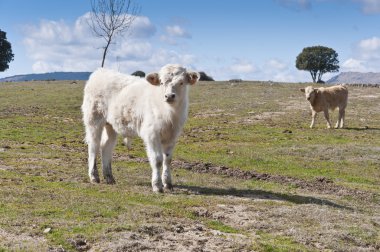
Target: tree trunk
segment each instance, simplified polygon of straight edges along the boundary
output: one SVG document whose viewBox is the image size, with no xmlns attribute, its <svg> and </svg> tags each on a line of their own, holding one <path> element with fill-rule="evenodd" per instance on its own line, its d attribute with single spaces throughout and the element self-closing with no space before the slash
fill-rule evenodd
<svg viewBox="0 0 380 252">
<path fill-rule="evenodd" d="M 318 77 L 318 82 L 320 82 L 323 74 L 322 72 L 319 72 Z"/>
<path fill-rule="evenodd" d="M 311 76 L 313 80 L 313 83 L 316 83 L 316 72 L 312 71 L 310 71 Z"/>
<path fill-rule="evenodd" d="M 111 42 L 111 37 L 107 42 L 106 47 L 105 45 L 103 54 L 101 67 L 102 67 L 103 69 L 105 60 L 107 53 L 108 49 Z"/>
</svg>

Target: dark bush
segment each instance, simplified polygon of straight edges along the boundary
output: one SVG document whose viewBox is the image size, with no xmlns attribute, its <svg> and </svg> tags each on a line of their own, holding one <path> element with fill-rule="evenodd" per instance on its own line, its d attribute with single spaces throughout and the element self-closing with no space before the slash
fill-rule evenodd
<svg viewBox="0 0 380 252">
<path fill-rule="evenodd" d="M 145 77 L 145 73 L 143 71 L 137 70 L 139 71 L 136 71 L 130 75 L 141 77 L 139 78 L 144 78 Z"/>
<path fill-rule="evenodd" d="M 206 74 L 205 72 L 199 72 L 200 76 L 199 82 L 200 81 L 214 81 L 214 79 Z"/>
</svg>

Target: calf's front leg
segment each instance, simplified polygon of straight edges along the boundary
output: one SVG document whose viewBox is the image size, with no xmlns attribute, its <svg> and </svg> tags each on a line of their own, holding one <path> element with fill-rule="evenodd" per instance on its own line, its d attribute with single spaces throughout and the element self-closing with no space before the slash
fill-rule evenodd
<svg viewBox="0 0 380 252">
<path fill-rule="evenodd" d="M 172 180 L 171 175 L 171 168 L 172 154 L 174 146 L 174 144 L 171 145 L 164 148 L 163 161 L 162 182 L 163 181 L 164 188 L 169 190 L 173 190 Z"/>
<path fill-rule="evenodd" d="M 312 112 L 312 119 L 311 123 L 310 128 L 313 128 L 315 124 L 315 119 L 317 115 L 317 111 L 316 113 L 313 109 Z"/>
<path fill-rule="evenodd" d="M 161 193 L 163 192 L 163 187 L 160 172 L 163 162 L 163 156 L 162 149 L 160 141 L 154 140 L 147 140 L 145 141 L 147 154 L 149 161 L 150 165 L 152 169 L 152 188 L 154 192 Z"/>
</svg>

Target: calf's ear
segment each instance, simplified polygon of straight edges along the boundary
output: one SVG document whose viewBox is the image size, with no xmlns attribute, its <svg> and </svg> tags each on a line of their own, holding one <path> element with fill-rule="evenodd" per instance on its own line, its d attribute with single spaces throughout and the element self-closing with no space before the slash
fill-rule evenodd
<svg viewBox="0 0 380 252">
<path fill-rule="evenodd" d="M 187 74 L 188 82 L 192 85 L 194 84 L 199 80 L 200 76 L 198 72 L 188 72 Z"/>
<path fill-rule="evenodd" d="M 300 91 L 304 93 L 305 93 L 305 89 L 303 88 L 301 88 Z"/>
<path fill-rule="evenodd" d="M 160 84 L 159 77 L 158 73 L 151 73 L 146 76 L 146 80 L 151 84 L 154 85 L 158 85 Z"/>
</svg>

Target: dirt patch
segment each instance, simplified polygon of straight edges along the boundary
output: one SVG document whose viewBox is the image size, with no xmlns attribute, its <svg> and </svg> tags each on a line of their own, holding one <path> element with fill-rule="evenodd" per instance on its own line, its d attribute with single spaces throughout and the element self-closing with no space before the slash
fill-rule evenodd
<svg viewBox="0 0 380 252">
<path fill-rule="evenodd" d="M 198 162 L 192 163 L 184 161 L 173 161 L 173 168 L 181 168 L 193 171 L 199 173 L 207 173 L 227 176 L 246 180 L 251 179 L 274 182 L 277 183 L 291 185 L 303 189 L 310 191 L 315 192 L 326 194 L 332 194 L 340 196 L 348 196 L 355 197 L 363 199 L 370 200 L 375 196 L 371 193 L 347 188 L 337 185 L 331 180 L 327 178 L 323 177 L 318 177 L 313 180 L 305 180 L 297 178 L 287 176 L 266 174 L 267 173 L 259 173 L 255 171 L 244 171 L 239 169 L 235 169 L 224 166 L 219 166 L 208 163 L 204 163 Z"/>
<path fill-rule="evenodd" d="M 111 242 L 108 241 L 95 244 L 91 247 L 90 251 L 115 251 L 119 252 L 126 251 L 250 251 L 252 239 L 244 235 L 226 233 L 210 229 L 201 224 L 192 224 L 180 222 L 171 222 L 166 225 L 147 224 L 139 227 L 137 231 L 124 231 L 112 234 Z"/>
<path fill-rule="evenodd" d="M 194 118 L 207 118 L 224 117 L 230 117 L 235 116 L 235 114 L 224 111 L 226 110 L 219 109 L 215 109 L 217 110 L 209 111 L 202 111 L 202 113 L 197 113 L 191 116 Z"/>
<path fill-rule="evenodd" d="M 309 109 L 309 107 L 308 103 L 306 99 L 304 99 L 304 95 L 303 94 L 302 96 L 300 91 L 300 96 L 295 96 L 287 97 L 289 98 L 285 101 L 278 101 L 279 106 L 285 110 L 286 111 L 295 111 L 300 110 Z"/>
<path fill-rule="evenodd" d="M 252 124 L 263 121 L 272 121 L 272 119 L 282 117 L 287 113 L 285 112 L 278 111 L 276 112 L 270 112 L 256 113 L 252 111 L 253 112 L 248 112 L 248 116 L 244 118 L 232 122 L 232 123 L 245 124 Z"/>
<path fill-rule="evenodd" d="M 37 114 L 41 111 L 41 108 L 38 106 L 20 107 L 15 106 L 11 106 L 9 107 L 4 109 L 0 111 L 0 116 L 2 116 L 6 117 L 18 115 L 27 116 L 33 116 Z"/>
<path fill-rule="evenodd" d="M 193 172 L 213 174 L 237 178 L 247 180 L 257 180 L 273 182 L 286 185 L 289 185 L 309 191 L 324 194 L 330 194 L 340 196 L 349 196 L 364 200 L 371 200 L 379 195 L 370 192 L 347 188 L 336 184 L 332 180 L 322 176 L 317 177 L 313 180 L 305 180 L 298 178 L 287 176 L 269 174 L 265 173 L 261 173 L 254 171 L 246 171 L 223 166 L 214 165 L 210 163 L 194 162 L 190 162 L 178 160 L 173 160 L 172 165 L 173 169 L 185 169 Z M 142 162 L 147 163 L 149 159 L 128 155 L 125 159 L 137 162 Z"/>
<path fill-rule="evenodd" d="M 0 164 L 0 170 L 6 171 L 7 170 L 12 170 L 13 168 L 12 167 Z"/>
<path fill-rule="evenodd" d="M 10 249 L 12 251 L 48 251 L 48 249 L 47 242 L 45 238 L 41 237 L 32 236 L 24 234 L 15 234 L 9 233 L 4 230 L 0 229 L 0 248 L 3 246 Z"/>
<path fill-rule="evenodd" d="M 347 251 L 378 251 L 380 248 L 380 243 L 376 241 L 377 229 L 372 223 L 373 221 L 365 214 L 347 209 L 338 209 L 323 205 L 298 205 L 278 204 L 270 208 L 257 203 L 252 204 L 247 200 L 245 204 L 220 204 L 212 208 L 198 207 L 194 208 L 194 212 L 207 213 L 207 218 L 216 219 L 232 227 L 238 228 L 249 233 L 254 233 L 259 230 L 265 233 L 270 233 L 276 236 L 283 236 L 290 237 L 296 242 L 318 250 Z M 364 230 L 360 233 L 358 230 Z"/>
</svg>

